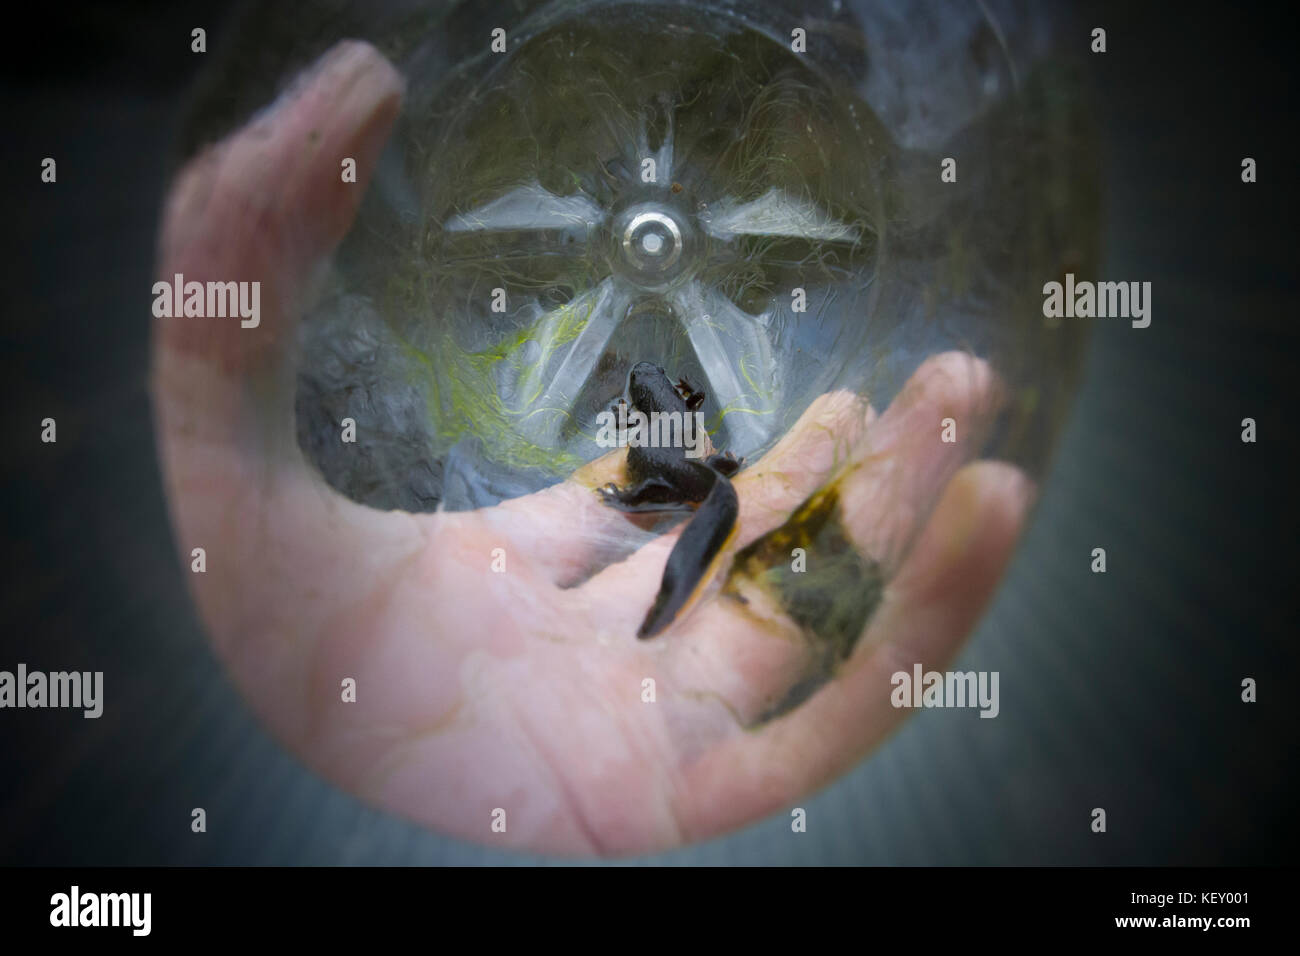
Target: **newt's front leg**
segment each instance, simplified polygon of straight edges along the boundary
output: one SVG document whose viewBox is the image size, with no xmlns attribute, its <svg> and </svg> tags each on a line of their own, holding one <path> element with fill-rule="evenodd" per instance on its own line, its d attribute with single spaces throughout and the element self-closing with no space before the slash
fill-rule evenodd
<svg viewBox="0 0 1300 956">
<path fill-rule="evenodd" d="M 693 411 L 698 410 L 702 405 L 706 397 L 704 392 L 693 389 L 684 377 L 679 379 L 674 388 L 677 393 L 686 404 L 688 410 Z"/>
<path fill-rule="evenodd" d="M 624 512 L 638 512 L 684 510 L 689 507 L 689 501 L 677 487 L 664 479 L 657 477 L 649 477 L 638 483 L 621 489 L 613 483 L 609 483 L 597 489 L 605 503 Z"/>
</svg>

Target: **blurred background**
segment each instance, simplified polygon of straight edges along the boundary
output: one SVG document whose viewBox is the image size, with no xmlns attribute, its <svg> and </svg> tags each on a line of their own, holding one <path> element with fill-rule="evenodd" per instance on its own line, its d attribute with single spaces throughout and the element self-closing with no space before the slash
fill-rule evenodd
<svg viewBox="0 0 1300 956">
<path fill-rule="evenodd" d="M 968 711 L 921 711 L 856 769 L 806 801 L 808 833 L 792 834 L 785 814 L 711 842 L 638 861 L 677 864 L 1238 864 L 1294 862 L 1297 720 L 1292 704 L 1296 631 L 1293 439 L 1283 414 L 1282 383 L 1294 366 L 1296 185 L 1289 133 L 1296 107 L 1289 25 L 1218 3 L 1170 8 L 1104 2 L 1059 8 L 1085 51 L 1094 25 L 1107 29 L 1108 52 L 1081 58 L 1099 126 L 1101 279 L 1151 281 L 1154 320 L 1142 331 L 1121 320 L 1097 320 L 1084 354 L 1079 390 L 1044 476 L 1041 501 L 1002 587 L 954 668 L 1000 671 L 1001 716 L 989 722 Z M 0 68 L 8 130 L 3 156 L 9 229 L 4 230 L 3 406 L 10 435 L 3 458 L 5 573 L 0 669 L 103 670 L 106 706 L 98 721 L 59 711 L 0 710 L 0 862 L 12 864 L 515 864 L 542 860 L 445 839 L 368 808 L 312 775 L 262 731 L 212 656 L 186 592 L 165 512 L 145 385 L 155 232 L 167 178 L 212 128 L 233 126 L 275 90 L 285 64 L 307 61 L 337 35 L 383 35 L 412 5 L 357 12 L 327 3 L 300 17 L 268 17 L 224 3 L 79 5 L 30 27 Z M 249 80 L 229 88 L 189 46 L 190 29 L 203 25 L 213 60 L 255 21 L 273 60 L 241 63 Z M 39 183 L 42 157 L 58 158 L 58 186 Z M 39 442 L 39 421 L 57 418 L 58 444 Z M 1108 573 L 1088 573 L 1093 547 L 1107 548 Z M 208 833 L 190 833 L 190 809 L 207 809 Z M 1107 809 L 1108 833 L 1089 831 L 1091 808 Z M 1259 182 L 1241 183 L 1242 157 L 1257 159 Z M 1258 680 L 1258 703 L 1240 702 L 1242 678 Z M 1240 442 L 1242 417 L 1258 422 L 1258 443 Z M 1016 5 L 989 3 L 1010 20 Z"/>
</svg>

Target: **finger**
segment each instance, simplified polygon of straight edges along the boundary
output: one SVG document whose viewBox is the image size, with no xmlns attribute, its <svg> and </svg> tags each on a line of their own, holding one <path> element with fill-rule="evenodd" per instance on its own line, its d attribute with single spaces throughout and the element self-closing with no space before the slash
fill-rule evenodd
<svg viewBox="0 0 1300 956">
<path fill-rule="evenodd" d="M 876 418 L 875 410 L 856 393 L 846 390 L 838 390 L 820 397 L 781 440 L 754 466 L 744 470 L 732 480 L 742 503 L 735 547 L 742 547 L 784 521 L 793 507 L 816 489 L 836 470 L 851 460 L 863 437 Z"/>
<path fill-rule="evenodd" d="M 956 469 L 978 452 L 1006 399 L 1006 390 L 988 362 L 965 353 L 949 352 L 928 358 L 918 368 L 847 467 L 840 493 L 841 522 L 860 550 L 884 565 L 886 574 L 892 573 Z"/>
<path fill-rule="evenodd" d="M 992 595 L 1011 556 L 1033 494 L 1032 486 L 1018 469 L 1002 463 L 982 462 L 966 466 L 949 482 L 927 526 L 890 585 L 863 639 L 838 674 L 792 712 L 747 732 L 738 732 L 734 717 L 712 697 L 698 697 L 691 735 L 674 742 L 686 760 L 676 789 L 681 801 L 676 814 L 687 839 L 733 828 L 785 806 L 843 772 L 883 738 L 909 712 L 891 706 L 892 675 L 902 670 L 910 675 L 917 662 L 926 670 L 938 669 L 952 658 Z M 702 738 L 710 734 L 720 742 L 710 748 Z"/>
<path fill-rule="evenodd" d="M 292 423 L 293 371 L 285 353 L 312 267 L 335 246 L 351 221 L 400 101 L 401 82 L 393 68 L 368 45 L 346 42 L 333 49 L 283 99 L 244 128 L 191 162 L 180 174 L 166 205 L 160 239 L 160 282 L 174 285 L 178 274 L 188 283 L 242 283 L 249 305 L 259 305 L 255 318 L 183 315 L 157 316 L 154 323 L 153 394 L 164 464 L 180 483 L 207 473 L 209 463 L 226 467 L 225 484 L 248 479 L 240 470 L 250 460 L 262 466 L 301 463 Z M 357 184 L 342 182 L 341 157 L 357 159 Z"/>
<path fill-rule="evenodd" d="M 401 103 L 402 80 L 393 67 L 368 44 L 348 40 L 332 48 L 275 103 L 240 130 L 192 159 L 177 177 L 165 205 L 160 240 L 159 280 L 172 283 L 177 272 L 188 282 L 259 282 L 261 307 L 256 326 L 212 317 L 160 317 L 154 326 L 160 348 L 197 357 L 236 376 L 247 376 L 266 363 L 280 360 L 298 319 L 296 310 L 315 264 L 332 251 L 349 228 Z M 356 160 L 356 183 L 344 181 L 341 163 L 348 158 Z"/>
<path fill-rule="evenodd" d="M 627 521 L 621 513 L 603 503 L 595 490 L 609 483 L 622 484 L 625 480 L 626 449 L 615 449 L 581 467 L 566 480 L 535 493 L 510 500 L 475 513 L 487 535 L 508 541 L 511 548 L 522 557 L 531 557 L 536 579 L 568 589 L 587 579 L 594 570 L 621 558 L 651 536 Z"/>
</svg>

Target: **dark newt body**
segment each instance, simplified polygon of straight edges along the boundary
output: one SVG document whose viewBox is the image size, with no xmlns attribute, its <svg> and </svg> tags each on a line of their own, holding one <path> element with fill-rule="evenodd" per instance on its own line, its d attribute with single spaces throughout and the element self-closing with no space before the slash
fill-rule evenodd
<svg viewBox="0 0 1300 956">
<path fill-rule="evenodd" d="M 659 591 L 638 632 L 638 637 L 649 638 L 663 631 L 696 596 L 711 574 L 713 565 L 734 532 L 738 511 L 738 497 L 729 479 L 743 463 L 730 454 L 715 454 L 704 460 L 688 458 L 684 447 L 629 447 L 626 467 L 629 484 L 621 489 L 611 484 L 598 490 L 608 505 L 630 512 L 671 511 L 699 505 L 669 555 Z M 627 393 L 633 407 L 645 414 L 679 412 L 684 419 L 700 407 L 705 396 L 681 381 L 674 386 L 663 369 L 643 361 L 632 369 Z"/>
</svg>

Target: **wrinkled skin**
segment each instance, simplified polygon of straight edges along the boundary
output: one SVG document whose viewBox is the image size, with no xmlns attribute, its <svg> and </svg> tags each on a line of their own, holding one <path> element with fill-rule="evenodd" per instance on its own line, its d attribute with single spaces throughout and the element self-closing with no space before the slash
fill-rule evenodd
<svg viewBox="0 0 1300 956">
<path fill-rule="evenodd" d="M 802 706 L 754 730 L 741 727 L 790 682 L 802 646 L 795 626 L 759 592 L 746 605 L 713 589 L 694 611 L 652 642 L 635 639 L 680 526 L 568 588 L 601 560 L 600 542 L 628 533 L 628 518 L 602 505 L 592 489 L 621 477 L 623 451 L 612 452 L 555 487 L 480 511 L 416 515 L 367 509 L 331 491 L 298 450 L 293 426 L 294 330 L 317 274 L 347 230 L 401 103 L 403 82 L 390 64 L 365 43 L 336 46 L 283 100 L 186 166 L 171 187 L 161 231 L 158 276 L 262 282 L 261 325 L 244 330 L 237 319 L 155 319 L 152 383 L 161 458 L 178 550 L 188 568 L 192 547 L 206 548 L 207 573 L 190 575 L 194 596 L 219 655 L 258 715 L 308 765 L 368 802 L 471 841 L 564 854 L 622 854 L 660 849 L 721 833 L 786 806 L 848 769 L 910 712 L 890 706 L 891 673 L 943 667 L 978 619 L 1008 561 L 1032 495 L 1028 479 L 1008 464 L 969 461 L 971 441 L 940 442 L 941 419 L 954 417 L 961 439 L 976 436 L 1001 399 L 989 367 L 967 355 L 943 354 L 926 361 L 882 414 L 843 391 L 821 396 L 774 449 L 734 478 L 741 504 L 736 549 L 773 529 L 850 454 L 855 467 L 840 488 L 845 526 L 862 553 L 897 562 L 879 608 L 840 673 Z M 340 183 L 340 159 L 356 157 L 359 183 Z M 345 677 L 357 680 L 356 703 L 340 700 Z M 507 810 L 506 833 L 490 829 L 495 807 Z M 506 572 L 491 572 L 493 548 L 505 549 Z M 656 680 L 656 702 L 642 702 L 643 679 Z"/>
</svg>

